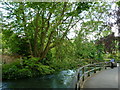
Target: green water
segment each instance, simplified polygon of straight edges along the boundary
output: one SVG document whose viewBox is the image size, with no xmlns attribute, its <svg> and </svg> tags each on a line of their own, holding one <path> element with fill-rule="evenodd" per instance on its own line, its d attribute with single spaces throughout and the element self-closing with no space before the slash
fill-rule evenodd
<svg viewBox="0 0 120 90">
<path fill-rule="evenodd" d="M 43 76 L 34 78 L 26 79 L 13 80 L 3 81 L 2 84 L 2 88 L 67 88 L 71 87 L 71 83 L 73 82 L 73 77 L 74 79 L 75 73 L 77 71 L 73 70 L 64 70 L 66 71 L 62 71 L 56 74 Z"/>
</svg>

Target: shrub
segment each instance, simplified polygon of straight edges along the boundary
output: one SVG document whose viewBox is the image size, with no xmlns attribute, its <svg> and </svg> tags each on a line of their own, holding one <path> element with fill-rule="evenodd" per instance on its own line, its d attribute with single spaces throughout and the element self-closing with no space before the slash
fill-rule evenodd
<svg viewBox="0 0 120 90">
<path fill-rule="evenodd" d="M 2 78 L 5 79 L 12 79 L 10 78 L 15 79 L 17 79 L 18 75 L 19 68 L 16 67 L 18 66 L 12 65 L 13 66 L 9 65 L 4 65 L 2 69 Z"/>
<path fill-rule="evenodd" d="M 3 74 L 3 79 L 14 79 L 23 78 L 27 78 L 39 75 L 44 75 L 53 73 L 55 70 L 50 67 L 51 66 L 43 65 L 43 64 L 39 62 L 40 63 L 36 62 L 40 59 L 39 58 L 35 58 L 33 57 L 28 59 L 26 58 L 22 59 L 21 62 L 14 62 L 10 64 L 7 64 L 3 65 L 3 71 L 2 76 Z"/>
<path fill-rule="evenodd" d="M 32 77 L 32 74 L 30 70 L 25 68 L 24 68 L 22 69 L 21 69 L 18 71 L 19 77 L 20 78 Z"/>
<path fill-rule="evenodd" d="M 36 65 L 38 66 L 37 70 L 41 73 L 39 74 L 45 75 L 46 74 L 50 74 L 54 72 L 55 70 L 51 68 L 50 67 L 50 66 L 40 64 Z"/>
</svg>

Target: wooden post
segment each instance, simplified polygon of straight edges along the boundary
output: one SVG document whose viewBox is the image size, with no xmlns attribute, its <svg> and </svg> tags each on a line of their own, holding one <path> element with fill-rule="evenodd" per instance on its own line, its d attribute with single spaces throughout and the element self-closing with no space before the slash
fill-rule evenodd
<svg viewBox="0 0 120 90">
<path fill-rule="evenodd" d="M 90 76 L 90 72 L 88 72 L 88 78 Z"/>
<path fill-rule="evenodd" d="M 82 72 L 83 76 L 82 81 L 84 81 L 84 71 L 85 73 L 84 68 L 83 66 Z"/>
<path fill-rule="evenodd" d="M 100 72 L 101 68 L 101 66 L 99 69 Z"/>
<path fill-rule="evenodd" d="M 88 72 L 87 78 L 88 77 L 90 76 L 90 72 Z M 91 69 L 89 69 L 87 70 L 89 71 Z M 87 67 L 89 68 L 89 66 Z M 91 67 L 90 66 L 90 68 L 91 68 Z"/>
<path fill-rule="evenodd" d="M 106 64 L 106 62 L 104 66 L 105 66 L 105 69 L 107 69 Z"/>
<path fill-rule="evenodd" d="M 75 90 L 78 90 L 77 85 L 76 83 L 75 88 Z"/>
<path fill-rule="evenodd" d="M 78 83 L 76 83 L 75 90 L 80 90 L 80 84 Z"/>
<path fill-rule="evenodd" d="M 79 90 L 80 90 L 80 83 L 78 89 Z"/>
<path fill-rule="evenodd" d="M 80 72 L 79 70 L 77 77 L 77 81 L 79 81 L 80 77 Z"/>
<path fill-rule="evenodd" d="M 100 66 L 99 70 L 100 72 L 101 68 L 101 64 L 99 64 L 99 68 Z"/>
<path fill-rule="evenodd" d="M 96 65 L 94 63 L 94 73 L 96 73 Z"/>
</svg>

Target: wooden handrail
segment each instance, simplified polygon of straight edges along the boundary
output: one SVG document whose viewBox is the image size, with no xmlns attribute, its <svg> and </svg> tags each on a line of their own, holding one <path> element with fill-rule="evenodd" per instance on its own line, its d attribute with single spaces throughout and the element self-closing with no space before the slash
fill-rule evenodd
<svg viewBox="0 0 120 90">
<path fill-rule="evenodd" d="M 75 75 L 78 76 L 75 78 L 77 78 L 76 82 L 75 85 L 76 83 L 75 88 L 76 90 L 80 90 L 81 87 L 82 89 L 83 83 L 85 81 L 85 77 L 89 78 L 87 77 L 91 76 L 91 73 L 96 73 L 99 69 L 99 71 L 103 69 L 107 69 L 107 65 L 111 64 L 109 63 L 111 62 L 105 63 L 107 62 L 101 62 L 99 63 L 89 64 L 82 67 L 78 68 Z M 92 69 L 92 67 L 93 67 L 93 68 Z M 86 69 L 87 69 L 87 70 L 86 71 Z M 91 70 L 88 70 L 89 69 Z"/>
</svg>

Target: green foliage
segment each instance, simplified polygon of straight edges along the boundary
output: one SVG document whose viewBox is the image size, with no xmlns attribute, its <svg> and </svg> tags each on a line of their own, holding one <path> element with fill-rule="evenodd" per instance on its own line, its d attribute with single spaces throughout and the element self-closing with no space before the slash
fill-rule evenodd
<svg viewBox="0 0 120 90">
<path fill-rule="evenodd" d="M 54 70 L 55 68 L 55 71 L 67 70 L 68 69 L 73 69 L 77 68 L 78 62 L 75 61 L 70 59 L 69 57 L 69 60 L 65 58 L 61 61 L 61 59 L 54 58 L 53 63 L 49 66 L 52 67 Z"/>
<path fill-rule="evenodd" d="M 104 49 L 103 45 L 98 45 L 93 41 L 88 41 L 86 38 L 83 42 L 84 36 L 84 35 L 79 34 L 78 37 L 76 37 L 74 44 L 75 42 L 75 54 L 77 58 L 82 59 L 82 62 L 85 62 L 83 61 L 89 62 L 93 62 L 102 61 L 103 59 Z M 84 61 L 83 60 L 84 58 Z"/>
<path fill-rule="evenodd" d="M 9 53 L 22 55 L 23 56 L 27 56 L 31 53 L 29 53 L 28 43 L 25 37 L 20 37 L 15 33 L 13 33 L 13 32 L 9 30 L 5 30 L 4 32 L 3 30 L 3 36 L 2 40 L 5 42 L 1 44 L 3 44 L 3 49 L 7 48 Z"/>
<path fill-rule="evenodd" d="M 96 45 L 97 52 L 97 56 L 96 59 L 100 61 L 103 61 L 104 47 L 102 44 L 98 44 L 100 45 Z"/>
<path fill-rule="evenodd" d="M 114 61 L 120 61 L 120 52 L 116 52 L 116 53 L 109 54 L 105 54 L 104 57 L 105 60 L 109 59 L 107 60 L 114 59 L 116 60 Z"/>
<path fill-rule="evenodd" d="M 78 5 L 77 9 L 76 9 L 79 14 L 80 12 L 81 14 L 82 10 L 87 10 L 92 6 L 90 4 L 93 2 L 89 3 L 91 2 L 80 2 L 76 5 Z"/>
<path fill-rule="evenodd" d="M 53 57 L 52 55 L 53 60 L 52 58 L 50 66 L 51 67 L 53 68 L 57 71 L 68 69 L 73 69 L 78 67 L 78 64 L 83 64 L 79 62 L 81 61 L 79 60 L 77 60 L 76 57 L 75 52 L 75 48 L 74 43 L 70 40 L 65 39 L 62 44 L 51 50 Z"/>
<path fill-rule="evenodd" d="M 2 67 L 3 70 L 3 74 L 2 72 L 3 79 L 15 79 L 24 78 L 28 78 L 39 75 L 44 75 L 53 73 L 55 70 L 50 67 L 46 65 L 41 64 L 43 63 L 39 63 L 35 62 L 38 61 L 38 58 L 33 58 L 35 57 L 31 58 L 28 59 L 26 58 L 19 60 L 19 63 L 18 61 L 16 62 L 10 63 L 12 64 L 7 64 L 3 65 L 3 69 Z"/>
<path fill-rule="evenodd" d="M 14 78 L 14 79 L 19 78 L 21 76 L 19 75 L 19 69 L 20 68 L 19 65 L 20 63 L 19 62 L 15 62 L 10 64 L 6 64 L 2 66 L 2 77 L 3 79 L 11 79 L 11 78 Z M 19 68 L 18 68 L 19 67 Z"/>
<path fill-rule="evenodd" d="M 21 69 L 20 69 L 18 73 L 19 73 L 20 77 L 18 78 L 21 78 L 32 77 L 32 73 L 29 69 L 25 68 Z"/>
<path fill-rule="evenodd" d="M 38 66 L 37 70 L 39 71 L 41 75 L 50 74 L 56 70 L 53 69 L 49 66 L 44 65 L 40 64 L 36 65 Z"/>
<path fill-rule="evenodd" d="M 52 52 L 53 51 L 49 51 L 44 59 L 40 61 L 42 64 L 47 65 L 49 66 L 52 62 L 53 57 L 51 56 L 53 55 Z"/>
<path fill-rule="evenodd" d="M 6 2 L 2 4 L 4 4 L 5 8 L 2 8 L 9 12 L 5 15 L 7 16 L 2 15 L 5 19 L 3 25 L 3 34 L 5 34 L 4 40 L 6 40 L 6 47 L 10 49 L 11 53 L 16 53 L 25 56 L 29 55 L 29 54 L 35 57 L 42 57 L 41 60 L 45 58 L 48 53 L 52 48 L 51 47 L 57 46 L 59 42 L 60 41 L 64 40 L 71 28 L 77 24 L 74 23 L 77 23 L 80 19 L 80 13 L 85 10 L 88 10 L 90 6 L 88 2 L 81 3 L 75 2 L 76 3 L 62 2 L 58 2 L 60 3 L 54 2 L 47 3 L 49 2 Z M 7 20 L 10 19 L 10 21 L 8 24 Z"/>
<path fill-rule="evenodd" d="M 120 1 L 119 1 L 115 3 L 118 4 L 116 5 L 120 6 Z"/>
</svg>

